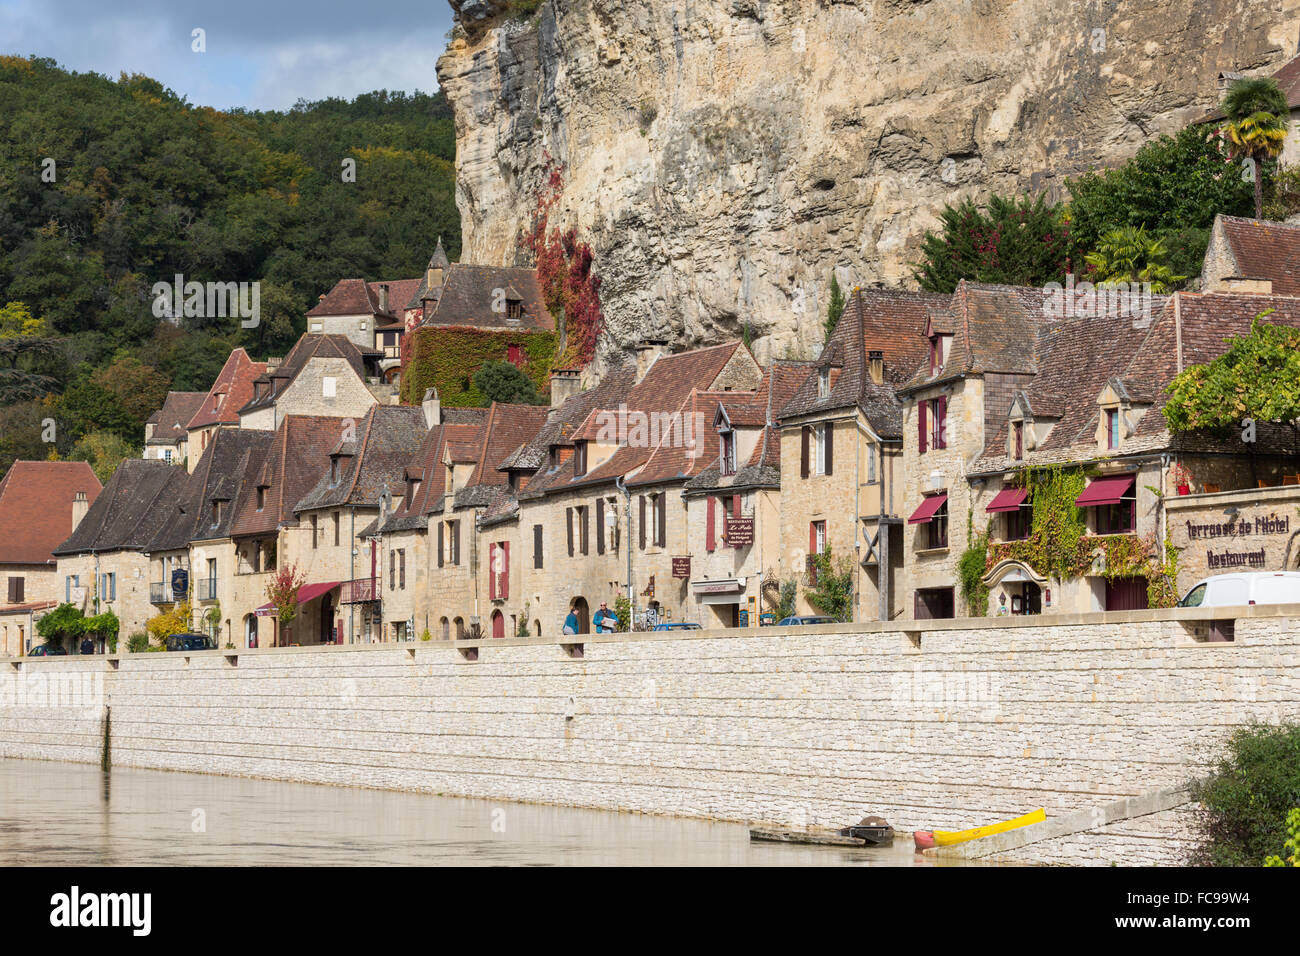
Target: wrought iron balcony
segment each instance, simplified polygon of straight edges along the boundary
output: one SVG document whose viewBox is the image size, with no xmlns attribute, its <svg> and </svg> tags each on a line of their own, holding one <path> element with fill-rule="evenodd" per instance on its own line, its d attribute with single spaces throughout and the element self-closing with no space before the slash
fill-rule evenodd
<svg viewBox="0 0 1300 956">
<path fill-rule="evenodd" d="M 380 601 L 380 590 L 378 577 L 367 577 L 343 582 L 341 588 L 340 604 L 353 604 Z"/>
<path fill-rule="evenodd" d="M 170 604 L 175 603 L 176 599 L 170 582 L 156 582 L 150 584 L 150 603 L 157 605 Z"/>
<path fill-rule="evenodd" d="M 200 578 L 195 583 L 195 596 L 198 601 L 211 601 L 216 600 L 217 580 L 212 578 Z"/>
</svg>

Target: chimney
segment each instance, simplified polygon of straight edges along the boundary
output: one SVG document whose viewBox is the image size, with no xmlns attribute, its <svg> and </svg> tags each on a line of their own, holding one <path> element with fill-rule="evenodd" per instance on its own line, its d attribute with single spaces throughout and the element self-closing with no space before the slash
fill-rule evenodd
<svg viewBox="0 0 1300 956">
<path fill-rule="evenodd" d="M 557 408 L 570 398 L 581 391 L 580 384 L 581 369 L 565 368 L 567 369 L 555 369 L 550 378 L 550 404 L 552 409 Z"/>
<path fill-rule="evenodd" d="M 1218 293 L 1226 293 L 1242 295 L 1272 295 L 1272 281 L 1268 279 L 1260 279 L 1241 276 L 1222 276 L 1211 291 Z"/>
<path fill-rule="evenodd" d="M 88 497 L 86 491 L 77 491 L 74 495 L 74 499 L 72 505 L 72 530 L 75 530 L 86 515 L 89 507 Z"/>
<path fill-rule="evenodd" d="M 884 374 L 884 369 L 883 352 L 878 350 L 871 350 L 868 354 L 868 365 L 871 382 L 878 385 L 883 384 Z"/>
<path fill-rule="evenodd" d="M 636 382 L 639 383 L 660 356 L 668 353 L 667 343 L 662 340 L 646 340 L 636 345 Z"/>
<path fill-rule="evenodd" d="M 424 393 L 422 405 L 426 427 L 431 428 L 441 424 L 441 411 L 439 394 L 436 388 L 430 387 Z"/>
<path fill-rule="evenodd" d="M 379 289 L 379 311 L 384 314 L 388 314 L 389 288 L 388 284 L 380 284 Z"/>
</svg>

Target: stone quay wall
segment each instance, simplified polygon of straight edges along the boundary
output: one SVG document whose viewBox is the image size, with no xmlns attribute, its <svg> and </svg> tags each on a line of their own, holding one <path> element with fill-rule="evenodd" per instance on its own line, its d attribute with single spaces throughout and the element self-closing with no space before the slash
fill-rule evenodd
<svg viewBox="0 0 1300 956">
<path fill-rule="evenodd" d="M 1045 807 L 1049 821 L 1187 783 L 1211 747 L 1238 724 L 1300 718 L 1300 606 L 1127 612 L 1014 619 L 938 621 L 583 637 L 581 651 L 542 638 L 0 660 L 0 756 L 100 762 L 106 709 L 110 707 L 112 764 L 796 826 L 840 826 L 871 813 L 884 816 L 898 829 L 967 829 Z M 1113 820 L 1103 813 L 1093 831 L 1034 842 L 1013 853 L 1018 863 L 1176 863 L 1187 852 L 1187 808 Z M 1211 616 L 1237 618 L 1234 643 L 1197 641 Z"/>
</svg>

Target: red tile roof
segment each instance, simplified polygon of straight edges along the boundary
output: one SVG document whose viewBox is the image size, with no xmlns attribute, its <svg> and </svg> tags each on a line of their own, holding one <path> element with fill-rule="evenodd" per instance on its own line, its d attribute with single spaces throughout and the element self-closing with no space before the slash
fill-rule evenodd
<svg viewBox="0 0 1300 956">
<path fill-rule="evenodd" d="M 289 415 L 283 420 L 275 434 L 275 439 L 259 468 L 251 468 L 249 478 L 240 489 L 230 533 L 231 537 L 273 533 L 280 524 L 294 522 L 293 508 L 317 483 L 330 466 L 329 453 L 339 442 L 346 420 L 334 417 Z M 263 509 L 257 510 L 257 489 L 259 485 L 267 487 Z"/>
<path fill-rule="evenodd" d="M 1246 278 L 1271 280 L 1273 295 L 1300 296 L 1300 227 L 1280 223 L 1225 216 L 1219 216 L 1219 220 L 1235 261 L 1237 274 Z"/>
<path fill-rule="evenodd" d="M 208 393 L 204 392 L 179 392 L 169 391 L 161 409 L 149 418 L 155 427 L 146 444 L 172 444 L 187 437 L 187 425 L 199 411 Z"/>
<path fill-rule="evenodd" d="M 72 533 L 72 504 L 77 492 L 85 492 L 89 503 L 93 503 L 102 487 L 88 463 L 56 461 L 15 461 L 0 481 L 0 564 L 35 564 L 54 563 L 52 551 Z"/>
<path fill-rule="evenodd" d="M 253 380 L 266 372 L 266 363 L 252 362 L 243 348 L 236 348 L 231 353 L 201 406 L 187 425 L 189 431 L 215 424 L 239 424 L 239 411 L 253 396 Z M 215 399 L 219 393 L 225 396 L 219 403 Z"/>
</svg>

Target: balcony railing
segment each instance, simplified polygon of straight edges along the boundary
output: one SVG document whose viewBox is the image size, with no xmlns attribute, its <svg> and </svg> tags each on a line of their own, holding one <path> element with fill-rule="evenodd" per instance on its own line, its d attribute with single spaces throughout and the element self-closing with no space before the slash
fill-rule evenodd
<svg viewBox="0 0 1300 956">
<path fill-rule="evenodd" d="M 211 601 L 216 600 L 217 583 L 216 579 L 199 579 L 195 585 L 195 595 L 197 600 L 202 601 Z"/>
<path fill-rule="evenodd" d="M 383 351 L 385 359 L 400 359 L 401 355 L 401 346 L 384 346 Z"/>
<path fill-rule="evenodd" d="M 157 582 L 150 585 L 150 602 L 155 605 L 170 604 L 176 601 L 172 587 L 170 582 Z"/>
<path fill-rule="evenodd" d="M 344 581 L 341 588 L 340 604 L 352 604 L 380 601 L 379 582 L 378 576 Z"/>
</svg>

